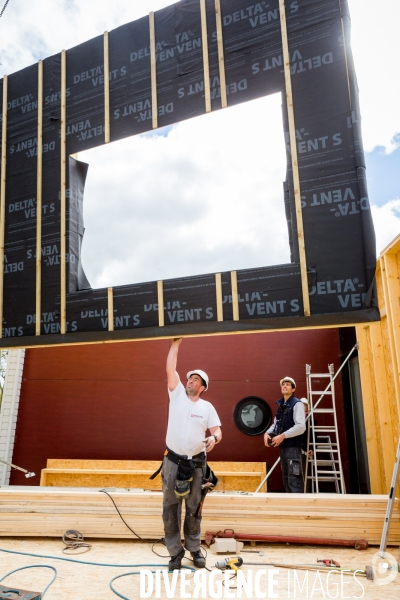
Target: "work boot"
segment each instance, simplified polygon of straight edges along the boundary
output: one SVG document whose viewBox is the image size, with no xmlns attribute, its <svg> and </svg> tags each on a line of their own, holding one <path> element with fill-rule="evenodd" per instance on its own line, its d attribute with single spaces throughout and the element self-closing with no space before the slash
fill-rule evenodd
<svg viewBox="0 0 400 600">
<path fill-rule="evenodd" d="M 193 559 L 194 565 L 197 568 L 203 568 L 206 566 L 206 562 L 205 558 L 200 550 L 192 552 L 191 551 L 191 555 Z"/>
<path fill-rule="evenodd" d="M 169 571 L 178 570 L 181 568 L 181 562 L 185 554 L 185 550 L 183 547 L 180 552 L 175 556 L 170 558 L 172 559 L 169 562 Z"/>
</svg>

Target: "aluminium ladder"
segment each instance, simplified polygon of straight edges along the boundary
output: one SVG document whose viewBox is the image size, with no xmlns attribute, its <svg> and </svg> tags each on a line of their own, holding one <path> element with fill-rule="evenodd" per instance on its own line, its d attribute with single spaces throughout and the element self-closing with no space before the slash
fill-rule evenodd
<svg viewBox="0 0 400 600">
<path fill-rule="evenodd" d="M 334 482 L 336 493 L 345 493 L 345 487 L 339 441 L 335 401 L 334 378 L 334 365 L 332 364 L 327 367 L 330 372 L 311 374 L 311 365 L 306 365 L 307 385 L 310 412 L 309 417 L 305 479 L 305 492 L 307 488 L 308 481 L 311 481 L 311 492 L 319 493 L 319 483 L 324 482 Z M 329 380 L 324 391 L 315 389 L 315 384 L 325 379 Z M 309 458 L 308 451 L 313 450 L 313 456 Z M 314 415 L 322 415 L 319 419 Z"/>
</svg>

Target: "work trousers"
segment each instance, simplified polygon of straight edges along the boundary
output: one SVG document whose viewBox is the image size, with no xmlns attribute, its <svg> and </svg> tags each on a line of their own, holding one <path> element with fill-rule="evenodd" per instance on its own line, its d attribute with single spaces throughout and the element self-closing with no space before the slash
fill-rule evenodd
<svg viewBox="0 0 400 600">
<path fill-rule="evenodd" d="M 281 447 L 280 450 L 281 465 L 283 482 L 286 492 L 291 493 L 304 493 L 304 485 L 302 463 L 302 451 L 301 447 Z"/>
<path fill-rule="evenodd" d="M 176 556 L 182 550 L 181 535 L 181 523 L 182 499 L 175 495 L 174 489 L 178 466 L 166 457 L 164 457 L 162 471 L 163 511 L 163 518 L 166 546 L 171 557 Z M 184 543 L 185 548 L 190 552 L 194 552 L 200 549 L 200 535 L 201 517 L 196 519 L 195 514 L 201 499 L 203 472 L 203 468 L 195 468 L 194 471 L 190 494 L 185 498 Z"/>
</svg>

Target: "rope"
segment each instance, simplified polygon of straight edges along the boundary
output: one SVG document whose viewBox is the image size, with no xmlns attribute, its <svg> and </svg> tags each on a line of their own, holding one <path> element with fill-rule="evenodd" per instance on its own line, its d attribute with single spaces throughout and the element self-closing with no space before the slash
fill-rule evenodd
<svg viewBox="0 0 400 600">
<path fill-rule="evenodd" d="M 9 0 L 6 0 L 5 5 L 4 4 L 2 11 L 1 9 L 0 18 L 1 18 L 9 2 Z"/>
<path fill-rule="evenodd" d="M 92 545 L 85 542 L 83 536 L 79 531 L 75 530 L 67 530 L 63 536 L 63 543 L 65 544 L 65 548 L 62 551 L 63 553 L 68 554 L 67 550 L 71 550 L 73 551 L 82 548 L 86 549 L 76 554 L 81 554 L 86 552 L 91 549 Z"/>
</svg>

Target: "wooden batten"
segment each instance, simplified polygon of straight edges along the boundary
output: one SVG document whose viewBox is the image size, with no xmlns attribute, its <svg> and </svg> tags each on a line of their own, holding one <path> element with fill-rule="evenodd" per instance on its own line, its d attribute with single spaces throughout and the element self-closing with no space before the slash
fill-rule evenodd
<svg viewBox="0 0 400 600">
<path fill-rule="evenodd" d="M 4 287 L 4 243 L 5 221 L 6 180 L 6 160 L 7 138 L 7 109 L 8 87 L 8 79 L 7 75 L 4 75 L 3 80 L 3 91 L 2 114 L 2 128 L 1 151 L 1 163 L 0 186 L 0 340 L 3 336 L 3 317 Z"/>
<path fill-rule="evenodd" d="M 219 70 L 220 80 L 221 100 L 221 104 L 222 108 L 227 108 L 228 105 L 227 100 L 226 79 L 225 70 L 224 47 L 223 42 L 222 15 L 221 10 L 221 4 L 220 0 L 215 0 L 216 22 L 217 36 L 218 52 Z"/>
<path fill-rule="evenodd" d="M 281 29 L 283 53 L 288 117 L 289 124 L 290 146 L 292 162 L 292 167 L 295 201 L 300 263 L 304 316 L 310 316 L 310 305 L 306 259 L 304 231 L 302 214 L 300 185 L 295 124 L 292 87 L 291 82 L 290 59 L 288 43 L 286 20 L 285 4 L 284 0 L 279 0 L 281 23 Z"/>
<path fill-rule="evenodd" d="M 350 79 L 349 72 L 348 59 L 348 55 L 346 43 L 346 39 L 344 23 L 343 17 L 341 20 L 342 29 L 343 45 L 345 58 L 346 70 L 347 80 L 349 99 L 349 104 L 350 110 L 352 107 L 352 100 L 351 96 Z"/>
<path fill-rule="evenodd" d="M 41 335 L 41 270 L 42 262 L 41 258 L 42 252 L 41 248 L 42 228 L 42 192 L 43 170 L 43 81 L 43 62 L 41 59 L 38 64 L 38 120 L 37 143 L 37 185 L 36 208 L 36 298 L 36 308 L 35 335 Z"/>
<path fill-rule="evenodd" d="M 233 319 L 235 321 L 239 321 L 239 310 L 238 291 L 237 276 L 237 272 L 232 270 L 231 275 L 231 279 L 232 297 Z"/>
<path fill-rule="evenodd" d="M 208 44 L 207 21 L 206 4 L 206 0 L 200 0 L 201 18 L 202 41 L 203 57 L 204 79 L 205 104 L 206 108 L 206 113 L 211 112 L 211 97 L 210 80 L 209 59 Z"/>
<path fill-rule="evenodd" d="M 61 295 L 60 316 L 61 334 L 66 334 L 66 190 L 67 168 L 66 139 L 66 52 L 64 49 L 61 54 L 61 186 L 60 221 L 60 251 L 61 273 Z"/>
<path fill-rule="evenodd" d="M 109 286 L 108 291 L 108 331 L 114 331 L 114 314 L 113 293 L 113 288 Z"/>
<path fill-rule="evenodd" d="M 157 88 L 157 67 L 156 52 L 155 29 L 155 19 L 154 12 L 150 12 L 149 16 L 150 38 L 150 48 L 151 70 L 151 87 L 152 109 L 152 125 L 153 129 L 158 129 L 158 111 Z"/>
<path fill-rule="evenodd" d="M 222 322 L 224 320 L 223 315 L 223 305 L 222 286 L 221 273 L 217 273 L 215 276 L 216 290 L 216 296 L 217 316 L 217 320 L 218 322 Z"/>
<path fill-rule="evenodd" d="M 104 139 L 106 144 L 110 142 L 110 78 L 109 55 L 109 40 L 108 31 L 105 31 L 104 34 Z"/>
<path fill-rule="evenodd" d="M 164 312 L 164 302 L 163 285 L 163 281 L 158 281 L 157 284 L 158 305 L 158 309 L 159 327 L 163 327 L 165 323 Z"/>
</svg>

